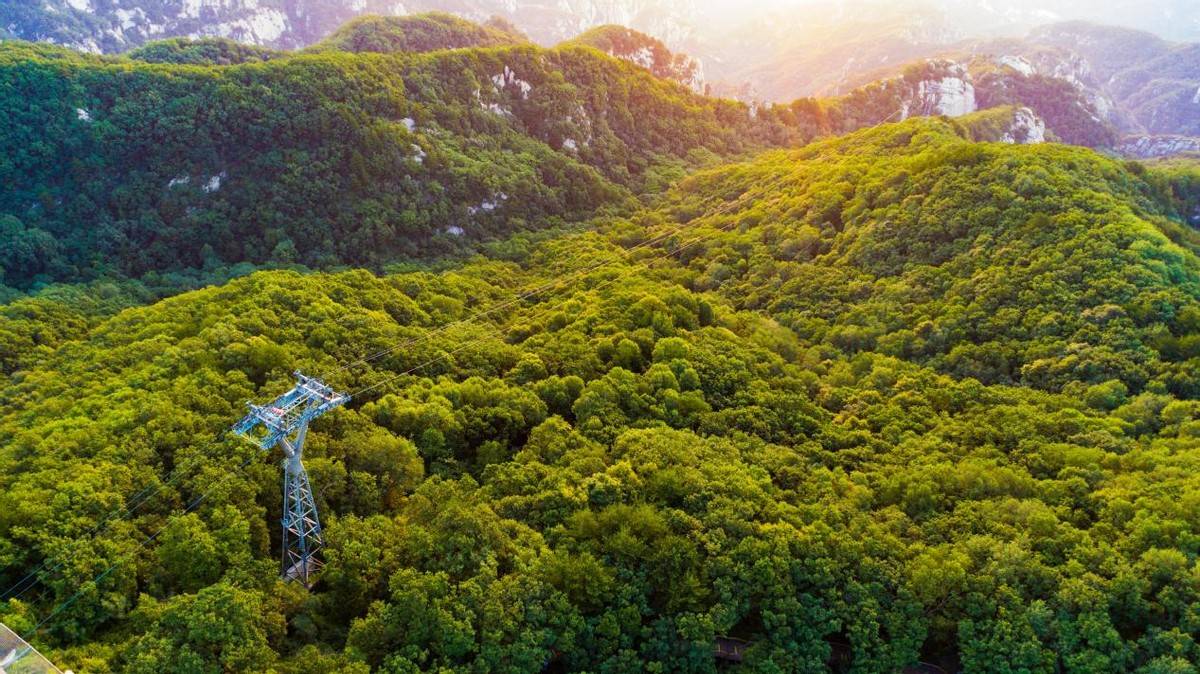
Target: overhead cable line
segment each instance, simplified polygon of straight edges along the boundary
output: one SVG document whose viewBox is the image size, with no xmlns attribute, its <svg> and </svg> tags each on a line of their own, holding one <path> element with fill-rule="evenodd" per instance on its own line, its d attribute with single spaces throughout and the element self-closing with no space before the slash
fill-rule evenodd
<svg viewBox="0 0 1200 674">
<path fill-rule="evenodd" d="M 111 573 L 122 564 L 129 561 L 149 544 L 156 539 L 170 527 L 174 522 L 173 516 L 168 516 L 167 521 L 150 535 L 139 543 L 134 550 L 119 558 L 90 581 L 84 584 L 70 597 L 56 607 L 22 637 L 28 642 L 51 620 L 64 611 L 82 597 L 89 585 L 93 587 Z M 179 515 L 185 515 L 193 511 L 210 495 L 225 483 L 221 481 L 215 481 L 207 490 L 191 501 Z M 257 458 L 257 454 L 252 453 L 244 462 L 229 474 L 237 474 Z"/>
<path fill-rule="evenodd" d="M 117 521 L 126 518 L 167 489 L 180 481 L 187 473 L 181 465 L 171 472 L 175 474 L 166 482 L 159 482 L 156 489 L 153 484 L 146 487 L 122 510 L 118 509 L 113 511 L 76 540 L 91 539 L 106 530 Z M 47 556 L 39 566 L 27 574 L 0 594 L 0 601 L 9 601 L 20 598 L 23 594 L 39 582 L 39 574 L 44 570 L 51 574 L 75 556 L 62 553 Z M 217 437 L 200 446 L 200 451 L 206 451 L 220 442 L 225 434 L 223 430 Z M 203 457 L 197 455 L 191 467 L 195 468 L 202 463 Z M 47 568 L 50 563 L 57 560 L 54 565 Z"/>
</svg>

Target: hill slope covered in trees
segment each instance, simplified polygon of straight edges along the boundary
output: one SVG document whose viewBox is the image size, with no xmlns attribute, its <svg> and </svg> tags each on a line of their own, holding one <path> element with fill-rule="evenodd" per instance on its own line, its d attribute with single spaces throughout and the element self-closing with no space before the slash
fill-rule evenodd
<svg viewBox="0 0 1200 674">
<path fill-rule="evenodd" d="M 568 43 L 593 47 L 618 58 L 637 64 L 661 78 L 676 81 L 698 92 L 703 92 L 705 88 L 703 69 L 699 61 L 686 54 L 671 52 L 663 42 L 653 37 L 623 26 L 609 25 L 594 28 L 572 39 Z"/>
<path fill-rule="evenodd" d="M 512 46 L 528 43 L 527 39 L 512 31 L 474 23 L 449 14 L 434 12 L 414 16 L 390 17 L 373 15 L 363 16 L 350 21 L 313 47 L 316 51 L 329 49 L 351 52 L 379 52 L 383 53 L 406 52 L 416 53 L 447 49 Z"/>
<path fill-rule="evenodd" d="M 0 605 L 0 621 L 23 630 L 113 562 L 125 560 L 49 623 L 37 641 L 63 665 L 96 672 L 229 671 L 717 671 L 716 638 L 744 639 L 746 671 L 894 671 L 921 660 L 979 672 L 1184 672 L 1198 665 L 1200 434 L 1200 240 L 1183 222 L 1196 183 L 1072 147 L 975 144 L 957 122 L 913 120 L 696 174 L 633 216 L 600 218 L 594 230 L 538 241 L 524 234 L 490 246 L 488 255 L 440 273 L 261 273 L 89 322 L 56 347 L 22 350 L 0 392 L 0 576 L 5 585 L 61 554 L 68 563 L 42 571 L 39 594 Z M 309 465 L 327 522 L 327 566 L 312 593 L 276 581 L 278 467 L 242 442 L 212 439 L 240 415 L 242 402 L 279 393 L 296 367 L 362 396 L 313 427 Z M 144 489 L 166 483 L 165 494 L 92 540 L 83 533 Z M 450 325 L 546 283 L 546 291 L 468 324 Z M 338 367 L 409 340 L 415 342 L 365 363 Z M 170 517 L 201 494 L 210 494 L 192 514 Z M 63 301 L 64 313 L 92 311 L 85 303 Z M 10 325 L 45 320 L 13 312 Z"/>
<path fill-rule="evenodd" d="M 401 259 L 424 259 L 459 252 L 483 241 L 587 219 L 602 208 L 629 209 L 635 197 L 657 194 L 691 166 L 903 118 L 903 114 L 937 114 L 913 102 L 914 87 L 875 86 L 842 98 L 752 109 L 740 103 L 706 97 L 590 47 L 470 46 L 515 40 L 509 33 L 440 14 L 393 20 L 374 17 L 352 25 L 311 53 L 274 52 L 219 40 L 172 40 L 150 44 L 127 57 L 94 57 L 44 45 L 0 43 L 0 113 L 9 122 L 0 135 L 0 233 L 9 244 L 0 250 L 0 284 L 26 291 L 46 283 L 221 269 L 234 265 L 368 266 L 377 269 Z M 992 140 L 1015 134 L 999 126 Z M 997 100 L 997 105 L 1020 104 L 1018 98 Z"/>
<path fill-rule="evenodd" d="M 262 47 L 244 44 L 224 38 L 171 38 L 152 42 L 127 53 L 128 57 L 135 60 L 154 63 L 204 65 L 229 65 L 263 61 L 282 57 L 286 53 Z"/>
<path fill-rule="evenodd" d="M 0 134 L 0 230 L 15 244 L 0 252 L 3 283 L 22 288 L 39 281 L 80 280 L 114 273 L 130 275 L 242 262 L 377 265 L 405 256 L 444 253 L 461 247 L 460 239 L 475 241 L 579 219 L 661 184 L 660 168 L 675 173 L 692 153 L 730 155 L 800 137 L 796 127 L 770 114 L 754 116 L 741 104 L 704 98 L 592 49 L 519 47 L 393 54 L 321 52 L 226 66 L 166 63 L 88 56 L 43 45 L 0 43 L 0 111 L 8 122 Z M 166 44 L 163 61 L 179 52 Z"/>
</svg>

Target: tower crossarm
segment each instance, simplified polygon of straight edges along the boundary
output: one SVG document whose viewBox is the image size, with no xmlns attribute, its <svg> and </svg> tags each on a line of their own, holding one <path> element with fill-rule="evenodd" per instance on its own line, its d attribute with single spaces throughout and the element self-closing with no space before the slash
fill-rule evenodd
<svg viewBox="0 0 1200 674">
<path fill-rule="evenodd" d="M 233 427 L 234 432 L 257 444 L 264 450 L 269 450 L 288 437 L 303 430 L 314 419 L 348 402 L 349 396 L 337 392 L 320 381 L 296 372 L 297 383 L 293 388 L 265 406 L 248 403 L 249 413 Z"/>
</svg>

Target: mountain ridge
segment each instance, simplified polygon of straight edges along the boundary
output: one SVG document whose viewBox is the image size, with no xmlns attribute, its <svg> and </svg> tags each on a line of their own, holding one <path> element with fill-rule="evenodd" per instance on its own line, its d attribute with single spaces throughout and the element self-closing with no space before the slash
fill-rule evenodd
<svg viewBox="0 0 1200 674">
<path fill-rule="evenodd" d="M 977 39 L 948 44 L 914 45 L 909 53 L 920 57 L 914 64 L 880 65 L 842 74 L 818 94 L 868 86 L 873 82 L 902 76 L 904 69 L 945 62 L 957 63 L 965 70 L 989 75 L 983 83 L 972 81 L 973 88 L 990 88 L 990 95 L 981 96 L 986 105 L 1009 101 L 1011 90 L 1045 89 L 1044 93 L 1029 91 L 1019 102 L 1041 110 L 1042 117 L 1052 118 L 1067 115 L 1075 118 L 1059 125 L 1072 127 L 1073 142 L 1112 150 L 1129 151 L 1131 156 L 1146 158 L 1160 152 L 1190 149 L 1193 140 L 1171 141 L 1171 137 L 1200 138 L 1200 49 L 1200 44 L 1172 44 L 1140 31 L 1081 22 L 1069 22 L 1035 29 L 1025 38 Z M 775 66 L 780 73 L 787 72 L 786 64 Z"/>
<path fill-rule="evenodd" d="M 679 82 L 654 76 L 654 64 L 621 59 L 572 41 L 548 50 L 451 16 L 358 20 L 337 39 L 304 52 L 244 51 L 224 40 L 153 42 L 126 57 L 90 56 L 41 44 L 0 43 L 0 82 L 8 82 L 10 94 L 0 107 L 12 111 L 13 130 L 5 136 L 0 174 L 12 188 L 0 195 L 0 216 L 15 245 L 0 260 L 5 284 L 24 288 L 47 282 L 222 268 L 243 263 L 328 267 L 345 264 L 375 267 L 402 258 L 458 254 L 483 241 L 523 231 L 551 228 L 653 193 L 694 165 L 750 151 L 794 145 L 913 115 L 974 113 L 976 106 L 945 109 L 945 75 L 915 72 L 895 86 L 888 83 L 833 100 L 801 100 L 785 106 L 754 106 L 697 95 Z M 971 131 L 979 141 L 1040 142 L 1061 136 L 1078 143 L 1060 116 L 1047 115 L 1017 95 L 988 102 L 997 108 Z M 668 75 L 689 81 L 692 63 L 655 42 Z M 649 49 L 638 35 L 619 29 L 635 55 Z"/>
<path fill-rule="evenodd" d="M 985 3 L 930 2 L 914 7 L 867 3 L 871 11 L 855 11 L 854 3 L 832 2 L 788 10 L 748 10 L 727 15 L 695 0 L 675 0 L 657 6 L 634 0 L 607 2 L 576 0 L 554 7 L 522 2 L 421 0 L 399 6 L 389 0 L 337 0 L 317 7 L 306 0 L 265 0 L 248 3 L 176 5 L 174 0 L 118 0 L 115 6 L 96 9 L 86 0 L 46 0 L 58 8 L 42 17 L 38 8 L 17 9 L 15 0 L 0 1 L 0 23 L 14 28 L 15 37 L 50 40 L 93 51 L 118 51 L 169 35 L 231 37 L 254 44 L 293 49 L 314 45 L 360 14 L 406 15 L 446 9 L 479 23 L 490 17 L 515 23 L 541 45 L 554 45 L 607 23 L 624 24 L 649 36 L 641 47 L 663 57 L 637 56 L 653 69 L 694 89 L 747 101 L 789 102 L 803 97 L 843 95 L 874 80 L 894 75 L 905 62 L 942 57 L 966 63 L 981 55 L 1026 60 L 1038 76 L 1061 79 L 1077 87 L 1106 124 L 1114 125 L 1125 139 L 1104 139 L 1104 148 L 1146 158 L 1157 152 L 1190 149 L 1190 141 L 1175 142 L 1171 136 L 1200 137 L 1194 100 L 1200 100 L 1200 44 L 1176 44 L 1132 28 L 1102 27 L 1076 20 L 1034 27 L 1033 16 L 1048 20 L 1077 17 L 1082 9 L 1071 2 L 1024 4 L 1006 14 Z M 1190 9 L 1162 0 L 1162 13 L 1186 22 Z M 1024 106 L 1063 109 L 1049 93 L 1046 101 L 1019 100 Z M 981 15 L 1009 27 L 983 33 Z M 1075 131 L 1068 135 L 1087 138 L 1096 146 L 1101 130 Z M 1150 27 L 1116 7 L 1113 14 L 1143 28 Z M 69 38 L 95 28 L 108 37 Z M 1028 31 L 1022 40 L 1007 34 L 1019 27 Z M 47 28 L 62 19 L 62 34 Z M 715 38 L 713 26 L 729 27 Z M 997 100 L 1009 104 L 1011 97 L 1001 95 Z"/>
<path fill-rule="evenodd" d="M 633 63 L 647 69 L 657 77 L 678 82 L 698 93 L 707 93 L 702 63 L 686 54 L 673 54 L 662 41 L 645 34 L 622 26 L 606 25 L 589 30 L 563 44 L 591 46 L 610 55 Z"/>
<path fill-rule="evenodd" d="M 308 49 L 312 51 L 331 50 L 357 53 L 362 52 L 395 53 L 399 52 L 418 53 L 443 49 L 477 48 L 515 46 L 530 43 L 525 36 L 481 24 L 477 24 L 447 13 L 431 12 L 422 14 L 393 17 L 374 15 L 361 15 L 348 22 Z"/>
<path fill-rule="evenodd" d="M 116 271 L 137 276 L 149 271 L 240 262 L 369 265 L 413 254 L 461 249 L 463 243 L 582 219 L 605 204 L 617 207 L 660 178 L 656 171 L 677 172 L 692 153 L 732 154 L 801 137 L 806 132 L 790 119 L 729 101 L 702 98 L 639 67 L 588 48 L 543 49 L 532 45 L 384 54 L 327 50 L 230 65 L 147 63 L 123 58 L 87 56 L 59 48 L 11 42 L 0 44 L 0 80 L 11 85 L 0 107 L 11 112 L 12 128 L 3 137 L 1 217 L 19 242 L 0 262 L 11 282 L 87 278 L 105 271 L 89 261 L 100 255 L 123 263 Z"/>
</svg>

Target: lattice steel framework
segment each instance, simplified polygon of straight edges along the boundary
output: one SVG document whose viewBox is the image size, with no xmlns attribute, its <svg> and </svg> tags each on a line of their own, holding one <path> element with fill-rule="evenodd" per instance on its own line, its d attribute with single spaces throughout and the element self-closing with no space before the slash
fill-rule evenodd
<svg viewBox="0 0 1200 674">
<path fill-rule="evenodd" d="M 320 520 L 308 475 L 302 462 L 305 439 L 309 423 L 318 417 L 346 403 L 350 396 L 336 392 L 320 381 L 296 372 L 297 383 L 294 388 L 263 407 L 249 403 L 250 413 L 232 428 L 235 433 L 249 439 L 266 452 L 279 445 L 285 456 L 284 462 L 282 536 L 282 577 L 287 580 L 301 581 L 308 588 L 322 565 L 315 553 L 323 544 Z"/>
<path fill-rule="evenodd" d="M 0 624 L 0 674 L 63 674 L 57 667 L 39 653 L 28 643 L 5 625 Z"/>
</svg>

